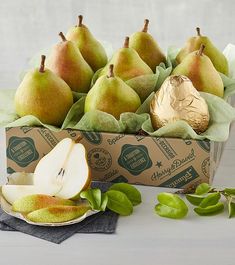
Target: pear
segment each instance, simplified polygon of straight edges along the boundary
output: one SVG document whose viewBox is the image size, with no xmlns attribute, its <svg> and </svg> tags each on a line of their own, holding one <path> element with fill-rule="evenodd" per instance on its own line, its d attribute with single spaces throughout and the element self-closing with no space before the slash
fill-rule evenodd
<svg viewBox="0 0 235 265">
<path fill-rule="evenodd" d="M 69 40 L 74 42 L 79 49 L 83 57 L 93 70 L 94 72 L 101 68 L 105 66 L 107 62 L 107 56 L 105 51 L 103 47 L 99 41 L 97 41 L 86 26 L 82 24 L 83 16 L 80 15 L 78 18 L 79 20 L 77 25 L 69 29 L 68 33 L 66 34 L 66 38 Z"/>
<path fill-rule="evenodd" d="M 52 125 L 59 126 L 61 125 L 73 103 L 73 98 L 71 90 L 67 84 L 59 77 L 51 71 L 44 68 L 45 60 L 46 56 L 42 55 L 41 65 L 39 69 L 38 68 L 30 71 L 25 75 L 23 80 L 16 92 L 14 102 L 15 100 L 15 109 L 17 114 L 21 117 L 28 115 L 33 115 L 38 118 L 41 122 Z"/>
<path fill-rule="evenodd" d="M 13 203 L 21 198 L 29 195 L 38 194 L 40 193 L 46 195 L 53 195 L 57 193 L 61 188 L 61 186 L 60 185 L 46 186 L 40 186 L 40 187 L 33 185 L 3 185 L 2 188 L 2 193 L 5 199 L 11 204 L 13 204 Z"/>
<path fill-rule="evenodd" d="M 176 58 L 177 63 L 181 63 L 184 58 L 190 53 L 199 49 L 201 45 L 202 44 L 206 46 L 204 50 L 204 54 L 208 56 L 212 62 L 217 71 L 218 71 L 226 75 L 228 75 L 229 71 L 228 61 L 221 51 L 218 50 L 207 36 L 202 36 L 200 32 L 200 28 L 196 27 L 197 32 L 197 36 L 189 38 L 184 48 L 182 48 Z"/>
<path fill-rule="evenodd" d="M 27 214 L 26 218 L 33 222 L 40 223 L 57 223 L 69 221 L 77 218 L 83 216 L 89 209 L 90 211 L 90 207 L 85 205 L 80 205 L 78 206 L 53 206 L 37 210 Z"/>
<path fill-rule="evenodd" d="M 177 121 L 182 120 L 186 122 L 199 134 L 205 131 L 208 127 L 210 117 L 207 104 L 205 100 L 196 89 L 193 85 L 190 79 L 185 76 L 181 75 L 174 75 L 166 78 L 162 85 L 155 94 L 150 103 L 150 113 L 151 121 L 154 131 L 166 125 L 173 123 Z"/>
<path fill-rule="evenodd" d="M 85 112 L 94 110 L 98 110 L 109 113 L 109 114 L 113 115 L 116 119 L 120 119 L 120 114 L 124 112 L 135 112 L 141 104 L 140 98 L 139 98 L 138 94 L 121 79 L 115 76 L 113 71 L 114 67 L 111 63 L 109 66 L 109 72 L 108 76 L 102 76 L 97 80 L 95 84 L 88 93 L 85 102 Z"/>
<path fill-rule="evenodd" d="M 59 34 L 63 41 L 54 46 L 49 58 L 46 66 L 52 71 L 63 79 L 69 86 L 73 91 L 77 92 L 86 93 L 90 88 L 91 80 L 94 74 L 92 70 L 88 64 L 84 59 L 81 54 L 79 50 L 73 42 L 66 40 L 66 38 L 61 31 Z"/>
<path fill-rule="evenodd" d="M 194 86 L 197 90 L 213 94 L 223 98 L 224 88 L 222 80 L 219 74 L 212 63 L 208 56 L 202 53 L 205 47 L 202 43 L 199 51 L 195 51 L 187 55 L 184 59 L 173 71 L 173 75 L 184 75 L 188 77 L 192 82 Z"/>
<path fill-rule="evenodd" d="M 18 212 L 25 213 L 34 211 L 39 209 L 44 208 L 55 205 L 69 205 L 71 206 L 76 204 L 72 201 L 67 199 L 62 199 L 57 197 L 53 197 L 48 195 L 40 194 L 32 194 L 34 195 L 29 195 L 21 198 L 15 201 L 12 206 L 12 210 L 16 212 Z"/>
<path fill-rule="evenodd" d="M 98 76 L 107 75 L 109 71 L 109 67 L 112 63 L 114 65 L 114 69 L 113 71 L 115 75 L 125 81 L 141 75 L 153 74 L 153 72 L 149 66 L 142 60 L 138 54 L 134 49 L 129 47 L 129 37 L 126 37 L 125 40 L 123 48 L 120 49 L 115 53 L 110 61 L 103 69 Z"/>
<path fill-rule="evenodd" d="M 60 189 L 54 195 L 61 198 L 68 199 L 78 199 L 81 191 L 86 189 L 90 186 L 91 180 L 91 176 L 89 167 L 87 161 L 87 156 L 85 147 L 80 143 L 76 142 L 69 138 L 66 138 L 61 141 L 46 155 L 40 160 L 36 167 L 34 172 L 33 179 L 34 185 L 40 188 L 46 186 L 51 187 L 55 187 L 60 186 Z"/>
<path fill-rule="evenodd" d="M 129 47 L 135 49 L 138 53 L 141 58 L 152 70 L 154 73 L 156 70 L 156 66 L 158 66 L 161 62 L 165 62 L 166 58 L 157 43 L 154 39 L 148 32 L 148 28 L 149 20 L 145 18 L 144 26 L 142 30 L 143 31 L 137 32 L 135 33 L 130 36 Z"/>
</svg>

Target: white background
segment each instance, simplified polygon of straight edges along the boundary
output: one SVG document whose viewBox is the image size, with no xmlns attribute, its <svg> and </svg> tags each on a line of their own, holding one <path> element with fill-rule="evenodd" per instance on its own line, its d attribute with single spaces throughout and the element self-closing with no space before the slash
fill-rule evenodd
<svg viewBox="0 0 235 265">
<path fill-rule="evenodd" d="M 202 33 L 209 35 L 216 45 L 222 49 L 230 42 L 235 43 L 235 14 L 235 1 L 229 0 L 209 0 L 201 1 L 187 0 L 181 1 L 167 0 L 124 0 L 120 1 L 90 0 L 0 0 L 0 88 L 16 88 L 18 84 L 18 75 L 26 66 L 27 60 L 36 52 L 58 41 L 58 31 L 66 32 L 69 27 L 76 23 L 77 14 L 84 14 L 84 21 L 90 28 L 97 38 L 111 42 L 115 48 L 121 47 L 124 37 L 141 28 L 144 18 L 150 18 L 150 31 L 157 39 L 161 47 L 165 50 L 170 45 L 182 46 L 186 39 L 194 33 L 194 28 L 199 25 L 202 29 Z M 152 264 L 166 265 L 177 264 L 234 265 L 235 233 L 235 219 L 228 219 L 225 213 L 217 217 L 205 218 L 196 217 L 192 212 L 184 221 L 174 221 L 157 217 L 153 211 L 157 193 L 163 189 L 148 187 L 138 187 L 142 191 L 143 199 L 142 205 L 136 208 L 135 212 L 131 217 L 119 219 L 116 235 L 95 235 L 77 234 L 60 245 L 57 245 L 16 232 L 0 232 L 0 265 L 27 265 L 32 264 L 37 265 L 88 264 L 103 265 L 107 264 L 112 265 L 133 264 L 137 265 Z M 234 163 L 235 149 L 235 130 L 234 125 L 214 181 L 215 186 L 235 186 L 235 167 Z M 0 183 L 5 182 L 5 152 L 4 133 L 1 129 L 0 140 Z"/>
</svg>

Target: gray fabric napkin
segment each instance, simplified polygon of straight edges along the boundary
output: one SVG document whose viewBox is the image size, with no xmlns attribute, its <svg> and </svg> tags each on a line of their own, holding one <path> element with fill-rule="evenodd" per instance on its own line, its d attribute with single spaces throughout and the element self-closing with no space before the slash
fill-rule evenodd
<svg viewBox="0 0 235 265">
<path fill-rule="evenodd" d="M 19 219 L 10 216 L 6 214 L 0 209 L 0 230 L 7 231 L 19 231 L 42 239 L 58 244 L 62 242 L 76 233 L 115 233 L 118 218 L 118 214 L 110 211 L 101 212 L 91 216 L 87 218 L 80 223 L 68 226 L 60 227 L 44 227 L 31 225 Z M 112 183 L 92 182 L 92 188 L 96 187 L 101 189 L 102 191 L 106 191 Z"/>
</svg>

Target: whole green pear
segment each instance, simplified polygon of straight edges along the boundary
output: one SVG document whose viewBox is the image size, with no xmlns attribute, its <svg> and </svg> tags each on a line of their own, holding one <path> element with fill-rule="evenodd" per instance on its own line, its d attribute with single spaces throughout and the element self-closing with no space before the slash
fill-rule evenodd
<svg viewBox="0 0 235 265">
<path fill-rule="evenodd" d="M 102 76 L 98 79 L 94 85 L 88 93 L 85 102 L 85 107 L 84 111 L 87 112 L 94 110 L 99 110 L 108 113 L 112 115 L 117 119 L 119 119 L 121 113 L 126 112 L 135 112 L 141 104 L 140 98 L 139 98 L 138 94 L 121 79 L 119 77 L 115 76 L 113 71 L 114 67 L 112 64 L 109 67 L 109 72 L 108 76 Z"/>
<path fill-rule="evenodd" d="M 33 115 L 38 118 L 41 122 L 52 125 L 59 126 L 62 124 L 67 114 L 73 103 L 73 96 L 70 87 L 59 77 L 51 71 L 44 67 L 45 60 L 45 56 L 43 54 L 40 68 L 35 69 L 28 72 L 21 83 L 16 92 L 14 100 L 16 113 L 21 117 L 28 115 Z"/>
<path fill-rule="evenodd" d="M 85 205 L 79 205 L 77 206 L 53 206 L 37 210 L 34 211 L 28 214 L 27 214 L 26 218 L 33 222 L 40 223 L 59 223 L 69 221 L 77 218 L 83 215 L 89 210 L 90 210 L 90 207 Z"/>
<path fill-rule="evenodd" d="M 47 195 L 41 194 L 35 194 L 31 195 L 25 196 L 15 201 L 12 206 L 12 210 L 18 212 L 26 213 L 27 212 L 31 212 L 39 209 L 44 208 L 55 205 L 67 205 L 72 206 L 76 204 L 72 201 L 67 199 L 64 199 Z"/>
<path fill-rule="evenodd" d="M 114 65 L 114 69 L 113 69 L 115 76 L 117 76 L 121 78 L 121 79 L 125 81 L 141 75 L 153 74 L 153 72 L 149 66 L 142 60 L 138 54 L 134 49 L 129 47 L 129 37 L 126 37 L 125 40 L 123 48 L 119 49 L 113 56 L 109 63 L 103 68 L 99 75 L 99 76 L 106 75 L 107 75 L 109 71 L 109 67 L 112 63 Z"/>
<path fill-rule="evenodd" d="M 217 49 L 211 41 L 207 36 L 202 36 L 200 32 L 200 28 L 196 28 L 197 32 L 197 36 L 189 38 L 184 48 L 181 49 L 176 58 L 177 63 L 181 63 L 182 61 L 188 54 L 192 52 L 200 49 L 201 44 L 205 45 L 204 54 L 208 56 L 212 62 L 217 71 L 222 73 L 226 75 L 228 75 L 229 71 L 228 61 L 221 51 Z"/>
<path fill-rule="evenodd" d="M 142 31 L 138 32 L 135 33 L 130 36 L 129 47 L 135 49 L 141 58 L 152 70 L 154 73 L 156 70 L 156 66 L 158 66 L 161 62 L 165 62 L 166 61 L 166 57 L 165 56 L 161 50 L 158 44 L 154 39 L 148 32 L 148 28 L 149 20 L 145 19 L 144 29 L 143 27 Z"/>
<path fill-rule="evenodd" d="M 87 93 L 90 88 L 91 80 L 94 74 L 92 70 L 88 64 L 84 59 L 79 50 L 73 42 L 66 40 L 66 39 L 61 31 L 60 35 L 63 41 L 55 45 L 47 61 L 46 66 L 65 81 L 73 91 L 83 93 Z"/>
<path fill-rule="evenodd" d="M 212 63 L 209 57 L 202 53 L 205 47 L 202 43 L 199 51 L 195 51 L 187 55 L 184 59 L 173 71 L 173 75 L 184 75 L 188 77 L 192 82 L 194 86 L 197 90 L 213 94 L 223 98 L 224 88 L 222 80 L 219 74 Z"/>
<path fill-rule="evenodd" d="M 90 66 L 93 70 L 94 72 L 101 68 L 105 66 L 107 62 L 107 56 L 105 50 L 99 41 L 97 41 L 86 26 L 82 24 L 83 16 L 79 15 L 79 20 L 78 25 L 75 26 L 69 29 L 68 33 L 66 34 L 66 38 L 71 41 L 72 41 L 76 44 L 85 60 Z"/>
</svg>

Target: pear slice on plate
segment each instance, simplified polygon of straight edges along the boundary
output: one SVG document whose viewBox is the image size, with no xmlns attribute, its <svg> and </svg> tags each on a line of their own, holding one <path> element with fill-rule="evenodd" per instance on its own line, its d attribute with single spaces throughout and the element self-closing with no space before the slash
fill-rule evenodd
<svg viewBox="0 0 235 265">
<path fill-rule="evenodd" d="M 57 206 L 53 206 L 41 209 L 36 210 L 27 214 L 26 218 L 32 221 L 32 222 L 41 223 L 59 223 L 69 221 L 77 218 L 83 216 L 86 212 L 90 210 L 90 207 L 86 205 L 73 206 L 69 206 L 59 205 Z"/>
<path fill-rule="evenodd" d="M 26 185 L 3 185 L 2 188 L 2 193 L 5 199 L 11 204 L 12 204 L 19 199 L 26 196 L 36 194 L 41 194 L 50 195 L 52 196 L 58 192 L 61 187 L 59 186 L 53 185 L 55 186 L 44 186 Z"/>
<path fill-rule="evenodd" d="M 8 176 L 10 177 L 6 178 L 8 179 L 8 183 L 6 184 L 13 185 L 33 185 L 33 173 L 19 172 L 15 172 Z"/>
<path fill-rule="evenodd" d="M 62 199 L 60 198 L 42 194 L 35 194 L 31 195 L 25 196 L 15 201 L 12 206 L 12 210 L 18 212 L 24 213 L 28 213 L 36 210 L 53 206 L 57 206 L 61 205 L 66 206 L 75 206 L 75 202 L 71 200 L 66 199 Z"/>
<path fill-rule="evenodd" d="M 88 209 L 83 215 L 78 214 L 76 218 L 74 219 L 70 219 L 71 218 L 76 216 L 70 216 L 70 217 L 68 221 L 60 222 L 58 221 L 62 221 L 57 219 L 51 220 L 55 222 L 39 222 L 39 220 L 36 221 L 36 219 L 33 221 L 29 220 L 26 215 L 18 212 L 14 212 L 12 209 L 12 208 L 11 204 L 8 203 L 3 196 L 0 196 L 0 204 L 3 211 L 7 214 L 14 217 L 22 220 L 30 224 L 38 226 L 47 226 L 51 227 L 64 226 L 70 225 L 78 223 L 82 221 L 88 217 L 95 214 L 99 212 L 100 211 L 96 211 Z M 43 209 L 47 209 L 49 208 L 45 208 Z M 85 204 L 81 204 L 84 205 L 85 207 Z M 60 207 L 58 206 L 57 206 L 55 207 Z M 62 218 L 62 217 L 60 217 L 58 218 Z M 50 219 L 46 220 L 48 221 Z M 63 217 L 64 218 L 65 218 L 64 216 Z"/>
</svg>

